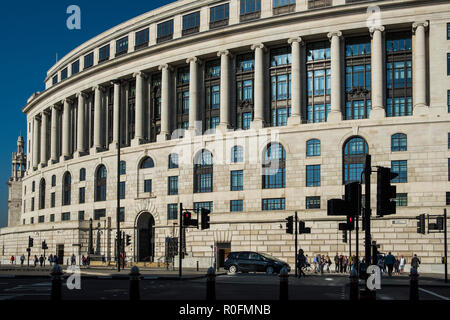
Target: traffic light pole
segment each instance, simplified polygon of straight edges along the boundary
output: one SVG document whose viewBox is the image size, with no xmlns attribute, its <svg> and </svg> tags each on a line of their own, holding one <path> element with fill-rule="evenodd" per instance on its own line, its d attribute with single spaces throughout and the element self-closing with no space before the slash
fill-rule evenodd
<svg viewBox="0 0 450 320">
<path fill-rule="evenodd" d="M 180 204 L 179 223 L 179 279 L 183 278 L 182 277 L 182 259 L 183 239 L 183 206 L 181 202 Z"/>
<path fill-rule="evenodd" d="M 445 268 L 445 283 L 449 282 L 448 281 L 448 272 L 447 265 L 448 267 L 447 260 L 447 250 L 448 252 L 447 245 L 447 209 L 444 209 L 444 246 Z"/>
<path fill-rule="evenodd" d="M 296 211 L 295 213 L 295 256 L 294 254 L 295 260 L 295 277 L 299 276 L 298 275 L 298 264 L 297 260 L 298 248 L 298 215 Z"/>
<path fill-rule="evenodd" d="M 371 179 L 371 155 L 366 155 L 365 167 L 364 171 L 365 191 L 365 206 L 364 211 L 363 222 L 365 230 L 365 262 L 368 267 L 371 263 L 371 230 L 370 226 L 371 210 L 371 185 L 370 187 Z"/>
</svg>

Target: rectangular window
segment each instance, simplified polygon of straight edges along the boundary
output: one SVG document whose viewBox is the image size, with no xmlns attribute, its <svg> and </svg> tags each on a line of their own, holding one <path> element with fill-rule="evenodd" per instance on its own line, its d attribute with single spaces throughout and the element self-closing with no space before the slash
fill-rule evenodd
<svg viewBox="0 0 450 320">
<path fill-rule="evenodd" d="M 34 217 L 31 217 L 30 222 L 32 224 L 34 224 Z"/>
<path fill-rule="evenodd" d="M 126 195 L 126 183 L 125 181 L 121 181 L 119 187 L 120 195 L 120 199 L 125 199 Z"/>
<path fill-rule="evenodd" d="M 407 181 L 407 160 L 401 160 L 399 161 L 392 161 L 391 164 L 391 168 L 392 172 L 396 173 L 399 175 L 397 177 L 391 180 L 394 183 L 406 183 Z"/>
<path fill-rule="evenodd" d="M 309 187 L 320 186 L 320 165 L 310 165 L 306 166 L 306 186 Z"/>
<path fill-rule="evenodd" d="M 408 204 L 408 202 L 407 193 L 397 193 L 396 196 L 395 203 L 396 201 L 396 206 L 400 207 L 401 206 L 407 206 Z"/>
<path fill-rule="evenodd" d="M 34 211 L 34 196 L 31 200 L 31 211 Z"/>
<path fill-rule="evenodd" d="M 71 66 L 71 75 L 73 75 L 77 74 L 80 70 L 79 68 L 80 68 L 79 60 L 78 60 L 74 62 L 73 62 Z"/>
<path fill-rule="evenodd" d="M 450 205 L 450 192 L 446 192 L 446 205 Z"/>
<path fill-rule="evenodd" d="M 78 220 L 80 221 L 84 221 L 85 219 L 85 211 L 79 211 L 78 214 Z"/>
<path fill-rule="evenodd" d="M 166 41 L 171 40 L 173 36 L 173 20 L 169 20 L 169 21 L 164 22 L 157 25 L 157 43 L 163 42 Z"/>
<path fill-rule="evenodd" d="M 58 83 L 58 75 L 55 75 L 52 79 L 52 84 L 55 85 Z"/>
<path fill-rule="evenodd" d="M 55 192 L 51 193 L 51 208 L 54 208 L 55 206 Z"/>
<path fill-rule="evenodd" d="M 238 170 L 234 171 L 231 171 L 231 191 L 239 191 L 243 190 L 243 170 Z"/>
<path fill-rule="evenodd" d="M 448 181 L 450 181 L 450 157 L 448 160 Z"/>
<path fill-rule="evenodd" d="M 447 101 L 448 109 L 448 113 L 450 113 L 450 90 L 448 90 L 447 93 Z"/>
<path fill-rule="evenodd" d="M 99 62 L 105 61 L 109 59 L 110 55 L 110 46 L 109 44 L 99 49 Z"/>
<path fill-rule="evenodd" d="M 85 203 L 85 187 L 81 187 L 80 189 L 79 187 L 79 203 L 81 204 Z"/>
<path fill-rule="evenodd" d="M 450 23 L 447 23 L 447 40 L 450 40 Z"/>
<path fill-rule="evenodd" d="M 171 176 L 173 177 L 168 177 L 168 195 L 177 195 L 178 193 L 178 176 Z"/>
<path fill-rule="evenodd" d="M 246 15 L 254 13 L 259 13 L 261 10 L 261 0 L 241 0 L 240 3 L 240 15 Z"/>
<path fill-rule="evenodd" d="M 230 203 L 230 212 L 242 212 L 243 210 L 243 200 L 231 200 Z"/>
<path fill-rule="evenodd" d="M 116 56 L 127 53 L 128 51 L 128 37 L 125 37 L 116 41 Z"/>
<path fill-rule="evenodd" d="M 280 210 L 285 210 L 285 198 L 273 198 L 271 199 L 262 199 L 262 209 L 263 211 Z"/>
<path fill-rule="evenodd" d="M 141 48 L 147 46 L 149 41 L 149 30 L 148 28 L 137 32 L 136 31 L 135 44 L 135 48 Z"/>
<path fill-rule="evenodd" d="M 85 56 L 84 57 L 84 70 L 85 70 L 93 66 L 94 62 L 94 54 L 93 52 Z"/>
<path fill-rule="evenodd" d="M 273 0 L 273 8 L 276 8 L 290 5 L 295 4 L 295 0 Z"/>
<path fill-rule="evenodd" d="M 126 173 L 126 163 L 125 161 L 121 161 L 120 164 L 120 175 L 125 175 Z"/>
<path fill-rule="evenodd" d="M 65 68 L 61 71 L 61 81 L 67 79 L 68 75 L 68 71 L 67 67 Z"/>
<path fill-rule="evenodd" d="M 150 179 L 148 179 L 144 181 L 144 192 L 152 192 L 152 180 Z"/>
<path fill-rule="evenodd" d="M 69 221 L 70 219 L 70 212 L 64 212 L 66 213 L 62 213 L 61 217 L 61 221 Z"/>
<path fill-rule="evenodd" d="M 199 11 L 183 16 L 183 25 L 182 34 L 185 35 L 195 33 L 199 31 L 200 21 L 200 13 Z"/>
<path fill-rule="evenodd" d="M 178 214 L 178 205 L 176 204 L 168 204 L 168 220 L 176 220 L 178 217 L 177 212 Z"/>
<path fill-rule="evenodd" d="M 195 202 L 194 205 L 194 209 L 196 212 L 200 212 L 200 209 L 203 208 L 209 210 L 212 214 L 213 210 L 213 203 L 212 201 L 210 202 Z"/>
<path fill-rule="evenodd" d="M 45 216 L 39 216 L 38 219 L 38 223 L 44 223 L 45 221 Z"/>
<path fill-rule="evenodd" d="M 450 53 L 447 53 L 447 75 L 450 75 Z"/>
<path fill-rule="evenodd" d="M 125 220 L 125 209 L 124 207 L 120 207 L 119 210 L 119 222 L 124 222 Z"/>
<path fill-rule="evenodd" d="M 52 214 L 50 216 L 50 222 L 54 222 L 55 220 L 55 216 L 56 215 Z"/>
<path fill-rule="evenodd" d="M 226 25 L 228 24 L 229 16 L 229 3 L 228 3 L 221 5 L 210 8 L 210 28 L 213 28 L 221 26 Z"/>
<path fill-rule="evenodd" d="M 104 217 L 106 216 L 106 209 L 96 209 L 98 210 L 94 210 L 94 220 L 99 220 Z"/>
<path fill-rule="evenodd" d="M 169 169 L 179 168 L 178 167 L 178 154 L 174 153 L 175 154 L 170 154 L 169 159 Z"/>
<path fill-rule="evenodd" d="M 306 209 L 320 209 L 320 196 L 314 196 L 312 197 L 306 197 Z"/>
<path fill-rule="evenodd" d="M 51 179 L 51 186 L 54 187 L 56 186 L 56 175 L 53 175 Z"/>
</svg>

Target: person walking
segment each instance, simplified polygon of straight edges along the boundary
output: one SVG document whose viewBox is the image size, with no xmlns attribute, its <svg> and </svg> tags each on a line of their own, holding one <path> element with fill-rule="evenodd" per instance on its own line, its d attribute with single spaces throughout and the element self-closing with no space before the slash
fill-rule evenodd
<svg viewBox="0 0 450 320">
<path fill-rule="evenodd" d="M 389 277 L 392 277 L 392 274 L 395 261 L 395 257 L 393 256 L 391 252 L 389 252 L 386 256 L 384 260 L 385 264 L 386 265 L 388 269 L 388 273 Z"/>
<path fill-rule="evenodd" d="M 320 269 L 320 274 L 323 275 L 323 271 L 325 263 L 325 259 L 324 255 L 319 256 L 321 255 L 318 256 Z"/>
<path fill-rule="evenodd" d="M 34 257 L 34 267 L 36 267 L 39 260 L 36 254 Z"/>
<path fill-rule="evenodd" d="M 327 267 L 327 273 L 330 273 L 330 267 L 332 263 L 330 257 L 327 255 L 325 259 Z"/>
<path fill-rule="evenodd" d="M 23 266 L 25 258 L 24 254 L 22 254 L 22 256 L 20 258 L 21 262 L 21 266 Z"/>
<path fill-rule="evenodd" d="M 54 264 L 58 264 L 58 256 L 55 254 L 53 257 L 53 262 Z"/>
<path fill-rule="evenodd" d="M 44 258 L 42 254 L 39 259 L 40 267 L 42 267 L 45 259 Z"/>
<path fill-rule="evenodd" d="M 10 259 L 12 265 L 13 263 L 14 265 L 15 259 L 14 255 L 13 254 Z"/>
<path fill-rule="evenodd" d="M 48 261 L 49 261 L 51 268 L 53 264 L 53 256 L 51 253 L 49 257 L 48 256 Z"/>
<path fill-rule="evenodd" d="M 304 272 L 303 273 L 303 268 L 307 267 L 306 266 L 306 261 L 307 261 L 305 256 L 304 255 L 304 251 L 301 249 L 300 248 L 298 254 L 297 259 L 298 277 L 299 278 L 300 278 L 302 274 L 304 277 L 306 276 Z"/>
<path fill-rule="evenodd" d="M 72 254 L 71 259 L 71 265 L 75 265 L 76 263 L 76 258 L 75 254 Z"/>
<path fill-rule="evenodd" d="M 394 269 L 394 274 L 399 275 L 400 275 L 400 268 L 399 270 L 400 260 L 398 259 L 398 255 L 396 258 L 395 256 Z"/>
<path fill-rule="evenodd" d="M 318 269 L 318 264 L 317 257 L 319 256 L 315 255 L 313 258 L 314 272 L 315 273 L 317 273 Z"/>
<path fill-rule="evenodd" d="M 334 256 L 335 269 L 335 273 L 338 273 L 339 271 L 339 257 L 337 252 L 335 258 Z"/>
<path fill-rule="evenodd" d="M 404 272 L 404 269 L 406 264 L 406 260 L 403 255 L 402 257 L 401 255 L 400 264 L 400 274 Z"/>
<path fill-rule="evenodd" d="M 344 272 L 344 259 L 343 255 L 340 255 L 339 260 L 339 272 L 342 273 Z"/>
<path fill-rule="evenodd" d="M 416 269 L 417 270 L 420 264 L 421 263 L 419 257 L 418 259 L 417 254 L 414 254 L 414 256 L 411 261 L 411 267 Z"/>
</svg>

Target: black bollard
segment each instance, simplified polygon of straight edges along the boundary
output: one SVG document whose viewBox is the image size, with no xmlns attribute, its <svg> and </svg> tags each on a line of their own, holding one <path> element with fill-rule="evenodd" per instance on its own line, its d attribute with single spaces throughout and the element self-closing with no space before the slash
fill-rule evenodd
<svg viewBox="0 0 450 320">
<path fill-rule="evenodd" d="M 280 280 L 280 292 L 279 299 L 282 301 L 287 301 L 288 299 L 288 285 L 289 277 L 287 269 L 284 267 L 283 267 L 280 272 L 279 276 Z"/>
<path fill-rule="evenodd" d="M 356 269 L 354 268 L 353 268 L 350 273 L 350 300 L 354 301 L 359 300 L 359 281 Z"/>
<path fill-rule="evenodd" d="M 206 300 L 209 301 L 215 301 L 216 299 L 216 289 L 215 291 L 216 278 L 215 269 L 212 267 L 210 267 L 207 272 L 207 277 L 206 296 Z"/>
<path fill-rule="evenodd" d="M 419 299 L 419 289 L 418 278 L 419 276 L 416 268 L 411 268 L 410 275 L 409 274 L 410 280 L 410 289 L 409 300 L 412 301 L 418 301 Z"/>
<path fill-rule="evenodd" d="M 140 274 L 139 269 L 137 266 L 133 266 L 131 269 L 129 276 L 130 276 L 130 285 L 129 296 L 131 301 L 139 301 L 140 299 Z"/>
<path fill-rule="evenodd" d="M 62 300 L 62 278 L 63 274 L 61 266 L 57 264 L 56 263 L 52 270 L 51 275 L 51 280 L 52 284 L 51 289 L 51 300 L 54 301 L 58 301 Z"/>
</svg>

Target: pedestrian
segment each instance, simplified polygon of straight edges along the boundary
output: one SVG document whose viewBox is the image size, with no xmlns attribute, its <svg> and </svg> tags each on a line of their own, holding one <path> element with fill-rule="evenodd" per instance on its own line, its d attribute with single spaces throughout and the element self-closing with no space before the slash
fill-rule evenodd
<svg viewBox="0 0 450 320">
<path fill-rule="evenodd" d="M 417 254 L 414 254 L 414 256 L 411 261 L 411 267 L 416 269 L 417 270 L 420 264 L 421 263 L 419 257 L 418 259 Z"/>
<path fill-rule="evenodd" d="M 344 272 L 344 259 L 343 255 L 340 255 L 339 260 L 339 272 L 342 273 Z"/>
<path fill-rule="evenodd" d="M 82 256 L 82 265 L 85 266 L 86 264 L 86 258 L 83 254 Z"/>
<path fill-rule="evenodd" d="M 399 261 L 398 257 L 399 256 L 395 257 L 394 270 L 396 271 L 394 272 L 396 275 L 400 275 L 400 268 L 399 270 L 400 263 L 400 259 Z"/>
<path fill-rule="evenodd" d="M 384 260 L 385 264 L 386 265 L 388 269 L 388 274 L 390 278 L 392 275 L 393 270 L 395 261 L 395 257 L 389 252 L 386 256 Z"/>
<path fill-rule="evenodd" d="M 76 258 L 75 254 L 72 254 L 71 261 L 71 265 L 75 265 L 76 263 Z"/>
<path fill-rule="evenodd" d="M 314 256 L 313 261 L 314 269 L 314 273 L 317 273 L 318 268 L 318 264 L 317 257 L 319 256 L 315 255 L 317 256 Z"/>
<path fill-rule="evenodd" d="M 39 259 L 40 265 L 40 267 L 42 267 L 45 259 L 44 258 L 42 254 Z"/>
<path fill-rule="evenodd" d="M 335 268 L 335 272 L 338 273 L 339 271 L 339 257 L 337 252 L 336 255 L 334 258 Z"/>
<path fill-rule="evenodd" d="M 23 266 L 25 258 L 24 254 L 22 254 L 22 256 L 20 258 L 21 262 L 21 266 Z"/>
<path fill-rule="evenodd" d="M 406 260 L 403 255 L 402 257 L 401 255 L 400 264 L 400 274 L 404 272 L 404 269 L 406 264 Z"/>
<path fill-rule="evenodd" d="M 91 259 L 89 255 L 88 255 L 87 259 L 86 263 L 87 261 L 87 266 L 90 266 L 90 261 Z"/>
<path fill-rule="evenodd" d="M 58 256 L 55 254 L 53 257 L 53 262 L 55 265 L 58 264 Z"/>
<path fill-rule="evenodd" d="M 347 273 L 348 263 L 349 263 L 348 258 L 346 255 L 344 258 L 344 273 Z"/>
<path fill-rule="evenodd" d="M 330 273 L 330 267 L 332 263 L 330 258 L 327 254 L 325 261 L 326 259 L 327 269 L 327 273 Z"/>
<path fill-rule="evenodd" d="M 320 271 L 321 275 L 322 275 L 324 271 L 324 267 L 326 263 L 325 258 L 324 254 L 323 256 L 322 254 L 320 257 L 319 255 L 320 261 Z"/>
<path fill-rule="evenodd" d="M 13 263 L 14 265 L 15 259 L 14 255 L 13 254 L 10 259 L 12 265 Z"/>
<path fill-rule="evenodd" d="M 48 260 L 50 264 L 51 267 L 53 264 L 53 256 L 51 253 L 49 257 L 48 256 Z"/>
<path fill-rule="evenodd" d="M 35 255 L 34 258 L 34 266 L 35 268 L 39 260 L 38 259 L 37 255 Z"/>
<path fill-rule="evenodd" d="M 301 249 L 300 248 L 297 257 L 298 279 L 299 278 L 300 278 L 302 274 L 303 274 L 304 278 L 306 276 L 304 272 L 303 272 L 303 268 L 307 267 L 306 266 L 306 258 L 304 255 L 304 251 Z"/>
</svg>

